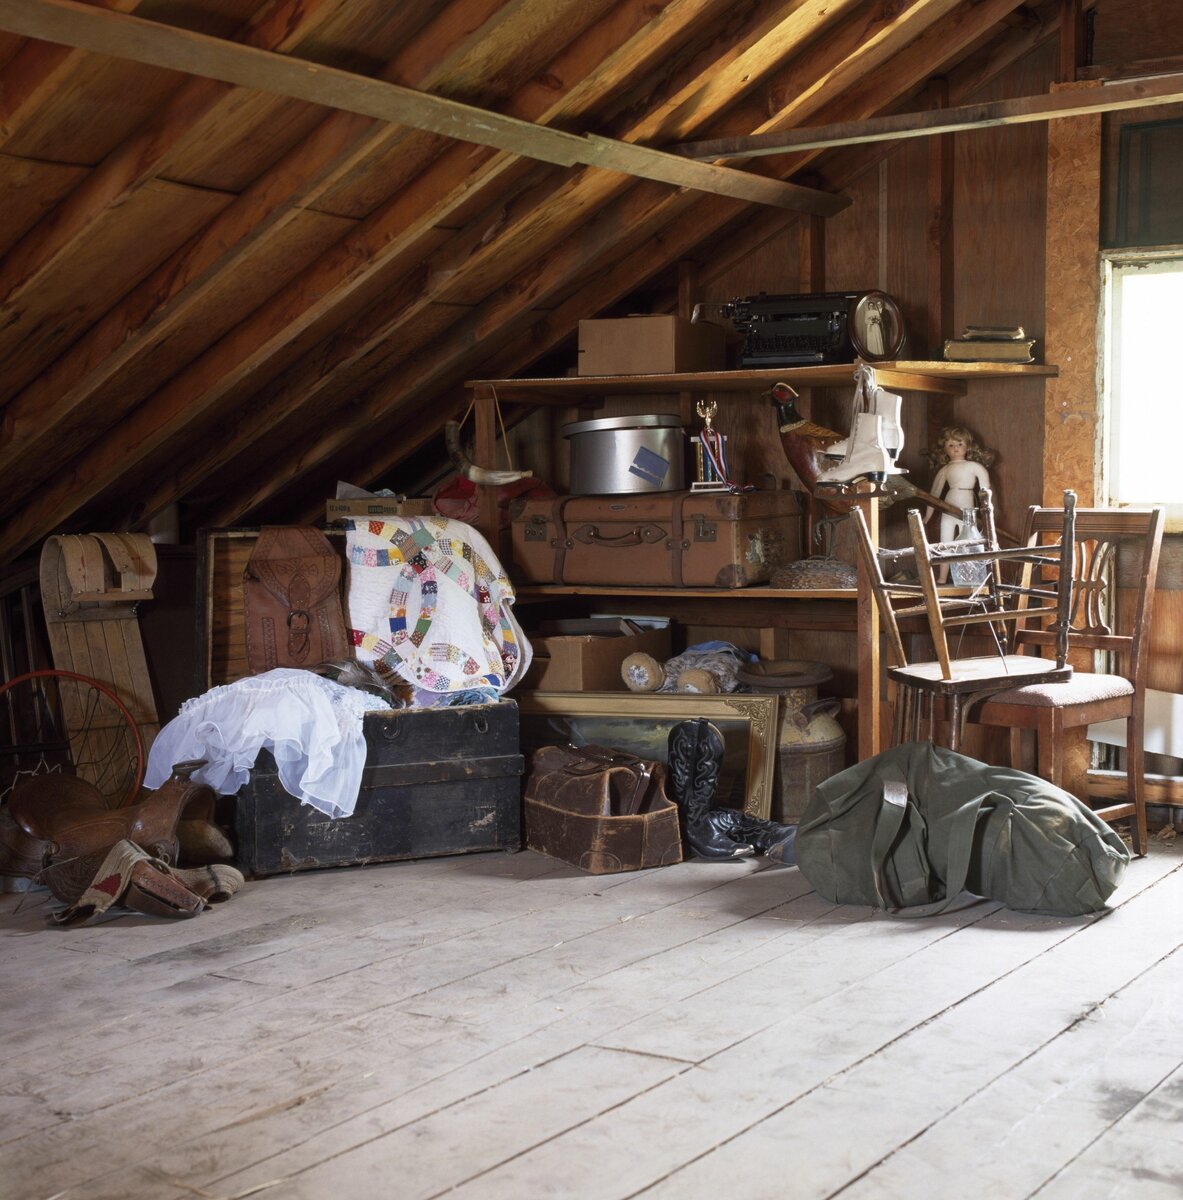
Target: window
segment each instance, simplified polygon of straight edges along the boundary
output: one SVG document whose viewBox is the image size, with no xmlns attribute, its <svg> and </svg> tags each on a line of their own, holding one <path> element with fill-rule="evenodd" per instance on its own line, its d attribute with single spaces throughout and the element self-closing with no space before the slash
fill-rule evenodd
<svg viewBox="0 0 1183 1200">
<path fill-rule="evenodd" d="M 1153 252 L 1109 252 L 1105 257 L 1107 326 L 1105 340 L 1106 420 L 1105 491 L 1111 505 L 1167 505 L 1168 527 L 1183 528 L 1183 278 L 1183 247 Z"/>
</svg>

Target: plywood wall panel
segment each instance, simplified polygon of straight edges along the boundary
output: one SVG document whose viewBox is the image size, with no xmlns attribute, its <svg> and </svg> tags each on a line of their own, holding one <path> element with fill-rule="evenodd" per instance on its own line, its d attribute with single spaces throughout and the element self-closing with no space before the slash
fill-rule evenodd
<svg viewBox="0 0 1183 1200">
<path fill-rule="evenodd" d="M 955 332 L 967 323 L 1022 324 L 1031 336 L 1042 339 L 1044 296 L 1043 259 L 1045 214 L 1046 125 L 1036 123 L 957 134 L 955 143 L 954 226 L 955 283 L 954 302 Z M 977 99 L 988 100 L 1003 96 L 1038 94 L 1046 90 L 1050 69 L 1037 70 L 1031 55 Z"/>
<path fill-rule="evenodd" d="M 880 206 L 884 198 L 885 175 L 879 167 L 865 173 L 845 192 L 852 200 L 851 205 L 826 223 L 826 284 L 828 290 L 864 290 L 876 288 L 887 282 L 882 276 L 880 256 L 881 249 Z"/>
<path fill-rule="evenodd" d="M 939 348 L 927 344 L 925 329 L 928 311 L 926 260 L 927 246 L 927 189 L 928 157 L 931 138 L 907 140 L 885 161 L 885 214 L 882 252 L 886 289 L 900 305 L 908 332 L 908 342 L 903 356 L 916 359 L 930 359 Z"/>
<path fill-rule="evenodd" d="M 1049 124 L 1047 161 L 1048 213 L 1046 240 L 1047 301 L 1046 342 L 1048 357 L 1060 367 L 1060 377 L 1048 380 L 1045 399 L 1044 503 L 1056 504 L 1067 486 L 1076 489 L 1081 505 L 1094 504 L 1098 434 L 1098 323 L 1101 301 L 1098 262 L 1101 196 L 1101 117 L 1097 115 L 1065 119 Z M 1100 84 L 1084 83 L 1063 86 L 1074 89 L 1094 89 Z"/>
<path fill-rule="evenodd" d="M 952 336 L 968 323 L 1021 324 L 1036 341 L 1036 358 L 1043 359 L 1044 313 L 1044 255 L 1046 208 L 1046 126 L 1034 124 L 961 133 L 955 136 L 953 238 L 954 276 Z M 1043 386 L 1041 381 L 979 381 L 951 407 L 953 421 L 966 425 L 999 456 L 991 471 L 998 524 L 1017 533 L 1028 505 L 1043 500 L 1040 485 L 1044 441 Z M 983 101 L 1045 92 L 1056 68 L 1055 46 L 1028 55 L 974 96 Z"/>
</svg>

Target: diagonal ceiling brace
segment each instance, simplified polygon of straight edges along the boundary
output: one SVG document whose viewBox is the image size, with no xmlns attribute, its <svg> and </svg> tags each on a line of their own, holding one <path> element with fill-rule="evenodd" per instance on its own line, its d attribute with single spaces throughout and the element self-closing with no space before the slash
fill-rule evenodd
<svg viewBox="0 0 1183 1200">
<path fill-rule="evenodd" d="M 684 143 L 671 148 L 675 153 L 692 158 L 710 159 L 757 156 L 964 131 L 1035 122 L 1124 109 L 1183 102 L 1183 72 L 1158 77 L 1111 83 L 1078 91 L 1068 90 L 1046 95 L 975 104 L 803 128 Z"/>
<path fill-rule="evenodd" d="M 417 128 L 562 166 L 589 165 L 663 183 L 823 216 L 833 215 L 850 204 L 846 197 L 723 166 L 699 162 L 663 151 L 593 135 L 578 135 L 338 69 L 67 0 L 0 0 L 0 30 L 183 72 Z"/>
</svg>

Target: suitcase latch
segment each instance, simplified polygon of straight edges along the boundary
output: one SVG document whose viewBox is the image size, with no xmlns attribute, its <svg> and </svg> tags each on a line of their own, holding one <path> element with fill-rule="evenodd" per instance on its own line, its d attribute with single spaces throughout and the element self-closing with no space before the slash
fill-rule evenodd
<svg viewBox="0 0 1183 1200">
<path fill-rule="evenodd" d="M 527 542 L 539 542 L 546 541 L 549 523 L 549 519 L 543 515 L 532 516 L 526 523 L 523 532 L 523 539 Z"/>
<path fill-rule="evenodd" d="M 694 540 L 700 542 L 714 542 L 717 538 L 717 522 L 708 521 L 703 515 L 699 514 L 694 516 Z"/>
</svg>

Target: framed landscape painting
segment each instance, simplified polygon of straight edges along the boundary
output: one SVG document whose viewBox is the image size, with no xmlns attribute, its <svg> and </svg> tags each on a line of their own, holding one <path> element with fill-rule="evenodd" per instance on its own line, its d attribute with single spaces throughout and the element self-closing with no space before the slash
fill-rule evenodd
<svg viewBox="0 0 1183 1200">
<path fill-rule="evenodd" d="M 521 748 L 528 764 L 533 751 L 544 745 L 601 745 L 665 763 L 669 731 L 678 722 L 703 717 L 717 727 L 723 737 L 725 749 L 714 806 L 735 808 L 762 819 L 770 818 L 777 740 L 777 695 L 602 692 L 525 692 L 514 695 L 521 715 Z"/>
</svg>

